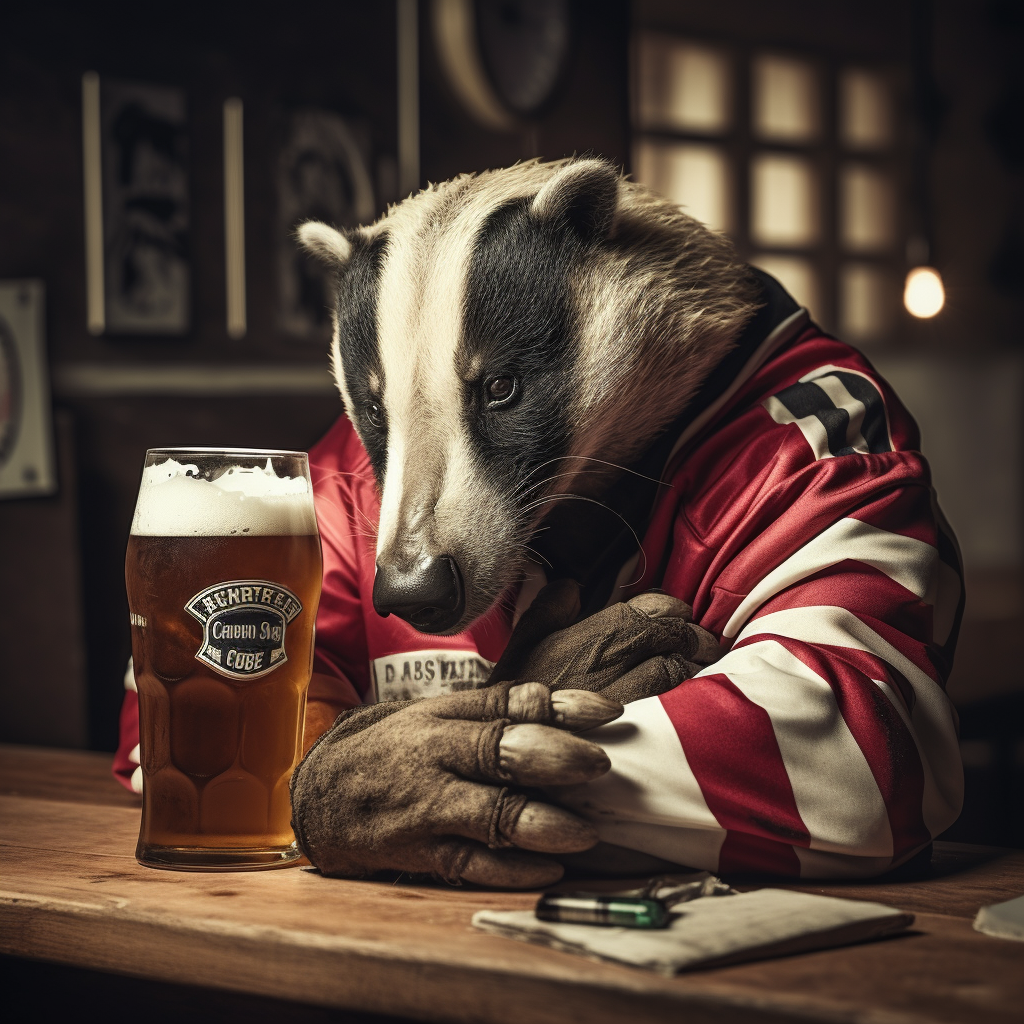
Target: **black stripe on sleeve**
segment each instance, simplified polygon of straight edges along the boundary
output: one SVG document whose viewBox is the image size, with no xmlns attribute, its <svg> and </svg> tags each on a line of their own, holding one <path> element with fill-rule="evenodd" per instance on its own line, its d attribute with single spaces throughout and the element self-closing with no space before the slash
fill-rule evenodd
<svg viewBox="0 0 1024 1024">
<path fill-rule="evenodd" d="M 861 402 L 866 409 L 860 432 L 867 444 L 869 452 L 874 454 L 892 451 L 886 411 L 883 398 L 876 385 L 868 379 L 858 374 L 835 370 L 828 374 L 838 379 L 853 398 Z"/>
<path fill-rule="evenodd" d="M 814 416 L 821 422 L 825 430 L 829 450 L 833 456 L 838 456 L 854 454 L 855 450 L 848 443 L 848 434 L 850 418 L 846 410 L 837 408 L 823 389 L 813 382 L 795 383 L 773 396 L 797 419 Z"/>
</svg>

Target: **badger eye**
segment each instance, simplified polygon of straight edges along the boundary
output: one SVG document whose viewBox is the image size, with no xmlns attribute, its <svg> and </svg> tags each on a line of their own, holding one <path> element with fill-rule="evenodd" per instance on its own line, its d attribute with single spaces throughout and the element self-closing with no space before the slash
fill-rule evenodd
<svg viewBox="0 0 1024 1024">
<path fill-rule="evenodd" d="M 520 389 L 518 380 L 511 375 L 504 374 L 491 377 L 485 384 L 485 392 L 489 407 L 502 407 L 510 405 L 518 398 Z"/>
<path fill-rule="evenodd" d="M 377 428 L 382 428 L 384 425 L 384 411 L 381 405 L 375 402 L 371 402 L 366 405 L 365 409 L 366 417 L 372 425 Z"/>
</svg>

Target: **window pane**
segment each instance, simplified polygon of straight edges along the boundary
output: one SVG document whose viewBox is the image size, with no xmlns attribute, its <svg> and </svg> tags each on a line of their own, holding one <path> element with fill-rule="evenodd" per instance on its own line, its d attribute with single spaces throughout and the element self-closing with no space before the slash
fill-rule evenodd
<svg viewBox="0 0 1024 1024">
<path fill-rule="evenodd" d="M 894 294 L 893 283 L 886 271 L 870 264 L 850 263 L 841 268 L 839 281 L 840 329 L 845 340 L 860 343 L 872 342 L 885 335 L 890 328 L 894 306 Z"/>
<path fill-rule="evenodd" d="M 891 118 L 891 102 L 887 83 L 881 74 L 858 69 L 849 69 L 842 74 L 840 93 L 840 135 L 843 142 L 851 148 L 871 149 L 886 146 L 891 140 L 892 129 Z"/>
<path fill-rule="evenodd" d="M 813 316 L 818 311 L 819 294 L 817 273 L 811 261 L 802 257 L 766 254 L 757 254 L 751 262 L 777 279 L 799 304 L 807 308 Z"/>
<path fill-rule="evenodd" d="M 893 240 L 894 207 L 891 183 L 885 174 L 871 167 L 857 164 L 850 164 L 843 169 L 841 177 L 840 206 L 841 240 L 846 248 L 856 251 L 875 251 L 889 247 Z"/>
<path fill-rule="evenodd" d="M 767 246 L 807 246 L 817 242 L 819 232 L 818 195 L 814 168 L 806 158 L 779 154 L 760 154 L 753 159 L 751 173 L 751 234 L 756 244 Z"/>
<path fill-rule="evenodd" d="M 642 127 L 714 132 L 724 131 L 729 127 L 731 99 L 729 58 L 721 50 L 664 36 L 640 34 L 636 49 L 639 123 Z"/>
<path fill-rule="evenodd" d="M 715 231 L 728 231 L 731 225 L 730 178 L 727 160 L 723 150 L 713 145 L 680 143 L 665 143 L 642 139 L 637 146 L 634 159 L 637 180 L 655 189 L 684 208 L 686 212 Z"/>
<path fill-rule="evenodd" d="M 806 61 L 765 55 L 755 59 L 753 66 L 753 85 L 752 108 L 754 133 L 764 139 L 798 142 L 809 141 L 817 136 L 819 129 L 819 90 L 818 77 L 813 66 Z"/>
</svg>

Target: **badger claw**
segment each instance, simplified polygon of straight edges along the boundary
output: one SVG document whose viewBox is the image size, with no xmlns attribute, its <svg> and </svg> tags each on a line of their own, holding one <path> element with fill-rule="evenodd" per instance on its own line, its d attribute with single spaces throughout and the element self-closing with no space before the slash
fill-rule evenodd
<svg viewBox="0 0 1024 1024">
<path fill-rule="evenodd" d="M 608 756 L 599 746 L 565 732 L 536 724 L 509 725 L 505 728 L 497 750 L 500 773 L 509 781 L 520 786 L 570 785 L 586 782 L 602 775 L 612 767 Z"/>
<path fill-rule="evenodd" d="M 575 689 L 568 689 L 552 693 L 550 698 L 554 724 L 573 732 L 582 732 L 613 721 L 621 716 L 624 710 L 621 704 L 597 693 Z"/>
<path fill-rule="evenodd" d="M 568 689 L 551 693 L 546 685 L 530 682 L 513 686 L 508 693 L 508 717 L 515 723 L 549 723 L 572 732 L 582 732 L 610 722 L 619 717 L 623 711 L 622 705 L 599 694 L 584 690 Z"/>
</svg>

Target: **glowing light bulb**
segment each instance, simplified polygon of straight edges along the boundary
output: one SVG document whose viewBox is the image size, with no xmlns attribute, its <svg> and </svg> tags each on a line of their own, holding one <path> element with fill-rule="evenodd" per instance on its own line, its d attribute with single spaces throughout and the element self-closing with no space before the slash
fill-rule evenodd
<svg viewBox="0 0 1024 1024">
<path fill-rule="evenodd" d="M 919 318 L 930 318 L 942 311 L 945 301 L 945 292 L 940 274 L 933 267 L 921 266 L 913 269 L 907 275 L 904 293 L 904 304 L 909 313 Z"/>
</svg>

